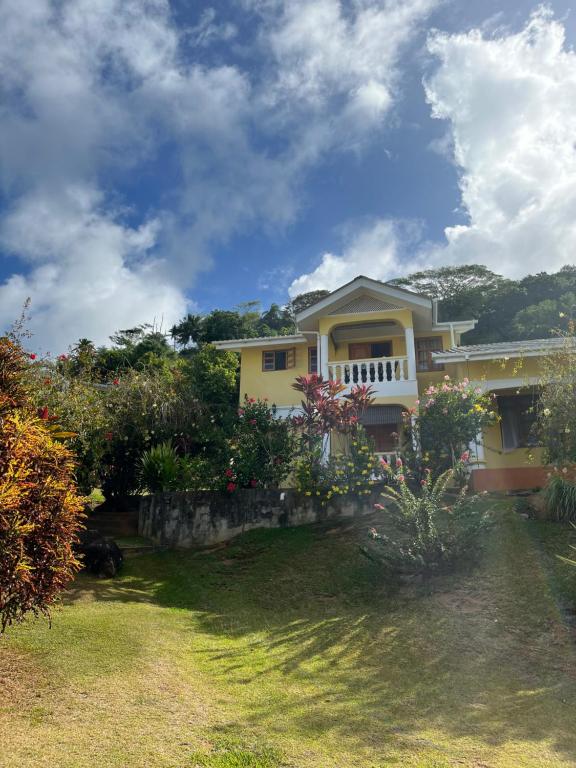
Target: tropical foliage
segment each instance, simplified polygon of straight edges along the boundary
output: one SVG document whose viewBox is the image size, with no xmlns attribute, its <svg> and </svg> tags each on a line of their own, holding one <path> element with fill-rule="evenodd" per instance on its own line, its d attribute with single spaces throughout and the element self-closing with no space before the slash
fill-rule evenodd
<svg viewBox="0 0 576 768">
<path fill-rule="evenodd" d="M 434 479 L 429 469 L 418 483 L 410 483 L 410 472 L 399 457 L 394 467 L 385 464 L 385 470 L 391 482 L 382 495 L 387 504 L 377 504 L 376 508 L 386 513 L 386 523 L 393 532 L 389 535 L 374 528 L 370 530 L 370 542 L 365 549 L 365 553 L 392 571 L 407 574 L 419 574 L 427 576 L 450 567 L 457 561 L 465 557 L 469 559 L 478 552 L 480 532 L 486 527 L 489 518 L 479 496 L 469 496 L 466 485 L 458 491 L 454 488 L 456 468 L 449 469 Z"/>
<path fill-rule="evenodd" d="M 74 463 L 71 451 L 51 436 L 44 420 L 38 417 L 25 389 L 26 363 L 22 350 L 6 337 L 0 340 L 0 632 L 12 623 L 21 620 L 27 613 L 48 615 L 59 594 L 80 567 L 71 549 L 81 524 L 83 501 L 78 495 L 73 479 Z"/>
<path fill-rule="evenodd" d="M 425 391 L 423 398 L 417 404 L 419 408 L 406 414 L 407 448 L 414 447 L 434 474 L 439 474 L 449 468 L 456 467 L 458 458 L 487 426 L 496 420 L 497 416 L 492 407 L 492 399 L 479 388 L 475 387 L 465 378 L 460 382 L 453 382 L 447 374 L 442 383 L 430 385 Z"/>
</svg>

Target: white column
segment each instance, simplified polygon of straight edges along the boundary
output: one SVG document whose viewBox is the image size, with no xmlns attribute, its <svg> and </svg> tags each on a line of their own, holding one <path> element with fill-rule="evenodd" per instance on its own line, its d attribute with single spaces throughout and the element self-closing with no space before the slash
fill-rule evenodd
<svg viewBox="0 0 576 768">
<path fill-rule="evenodd" d="M 320 372 L 322 377 L 325 381 L 329 379 L 328 364 L 328 357 L 329 353 L 328 340 L 328 335 L 321 334 L 320 339 Z"/>
<path fill-rule="evenodd" d="M 408 379 L 413 381 L 416 380 L 416 360 L 415 349 L 414 332 L 412 327 L 405 327 L 405 335 L 406 349 L 408 360 Z"/>
<path fill-rule="evenodd" d="M 331 438 L 330 433 L 323 435 L 322 444 L 322 463 L 327 464 L 329 459 L 331 447 Z"/>
<path fill-rule="evenodd" d="M 483 434 L 479 433 L 475 440 L 471 441 L 469 445 L 469 450 L 471 454 L 471 458 L 470 469 L 481 469 L 485 467 L 485 453 L 483 441 Z"/>
</svg>

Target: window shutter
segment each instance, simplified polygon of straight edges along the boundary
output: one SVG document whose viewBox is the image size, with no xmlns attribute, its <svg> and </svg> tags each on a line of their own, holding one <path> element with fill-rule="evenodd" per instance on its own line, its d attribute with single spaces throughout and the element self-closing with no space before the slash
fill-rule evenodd
<svg viewBox="0 0 576 768">
<path fill-rule="evenodd" d="M 274 352 L 270 351 L 266 351 L 262 353 L 262 371 L 271 371 L 275 370 L 275 357 Z"/>
<path fill-rule="evenodd" d="M 291 348 L 286 351 L 286 367 L 287 369 L 296 367 L 295 366 L 295 348 Z"/>
</svg>

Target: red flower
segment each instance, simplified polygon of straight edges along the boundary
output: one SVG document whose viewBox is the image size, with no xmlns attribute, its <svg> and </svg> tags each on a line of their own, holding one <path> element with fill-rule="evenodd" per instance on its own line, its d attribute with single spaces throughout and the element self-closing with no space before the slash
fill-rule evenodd
<svg viewBox="0 0 576 768">
<path fill-rule="evenodd" d="M 236 490 L 236 484 L 232 482 L 229 482 L 226 487 L 226 489 L 228 492 L 232 492 Z"/>
<path fill-rule="evenodd" d="M 44 378 L 44 385 L 49 385 L 51 384 L 51 380 L 50 378 L 46 378 L 45 380 Z"/>
<path fill-rule="evenodd" d="M 58 360 L 62 361 L 66 361 L 68 358 L 66 354 L 62 354 L 58 356 Z"/>
<path fill-rule="evenodd" d="M 36 354 L 32 353 L 28 355 L 31 360 L 35 360 L 36 358 Z"/>
<path fill-rule="evenodd" d="M 48 420 L 49 416 L 48 406 L 44 406 L 44 407 L 38 409 L 37 413 L 39 418 L 43 420 Z"/>
<path fill-rule="evenodd" d="M 253 488 L 257 487 L 258 483 L 259 482 L 255 479 L 251 479 L 250 484 L 251 487 Z"/>
<path fill-rule="evenodd" d="M 113 385 L 117 386 L 119 383 L 119 378 L 114 378 L 112 384 L 113 382 Z"/>
<path fill-rule="evenodd" d="M 252 425 L 256 425 L 257 424 L 257 420 L 255 419 L 250 419 L 250 422 L 248 422 Z"/>
<path fill-rule="evenodd" d="M 402 459 L 398 457 L 396 460 L 396 467 L 402 467 L 403 465 Z"/>
<path fill-rule="evenodd" d="M 227 468 L 225 472 L 225 475 L 230 478 L 233 477 L 233 471 L 231 468 Z"/>
<path fill-rule="evenodd" d="M 461 456 L 460 459 L 462 462 L 466 462 L 469 460 L 470 456 L 470 451 L 464 451 Z"/>
</svg>

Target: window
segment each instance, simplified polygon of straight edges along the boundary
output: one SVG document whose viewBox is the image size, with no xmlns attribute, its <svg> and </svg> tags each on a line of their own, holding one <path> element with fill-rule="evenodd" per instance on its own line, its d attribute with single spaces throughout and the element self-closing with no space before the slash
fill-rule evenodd
<svg viewBox="0 0 576 768">
<path fill-rule="evenodd" d="M 432 352 L 443 351 L 443 346 L 442 337 L 429 337 L 427 338 L 420 338 L 416 339 L 416 349 L 417 371 L 439 371 L 444 370 L 444 364 L 433 363 Z"/>
<path fill-rule="evenodd" d="M 286 350 L 263 351 L 262 356 L 262 371 L 273 371 L 284 370 L 295 367 L 295 351 L 294 347 Z"/>
<path fill-rule="evenodd" d="M 498 396 L 498 407 L 501 420 L 501 426 L 502 446 L 504 450 L 510 450 L 537 445 L 537 441 L 531 430 L 536 418 L 536 402 L 534 397 L 530 395 L 520 395 L 518 396 Z"/>
<path fill-rule="evenodd" d="M 353 343 L 349 344 L 349 360 L 368 359 L 372 359 L 380 357 L 392 357 L 392 344 L 388 341 L 378 342 Z"/>
<path fill-rule="evenodd" d="M 318 362 L 317 347 L 313 346 L 308 348 L 308 373 L 318 373 Z"/>
</svg>

